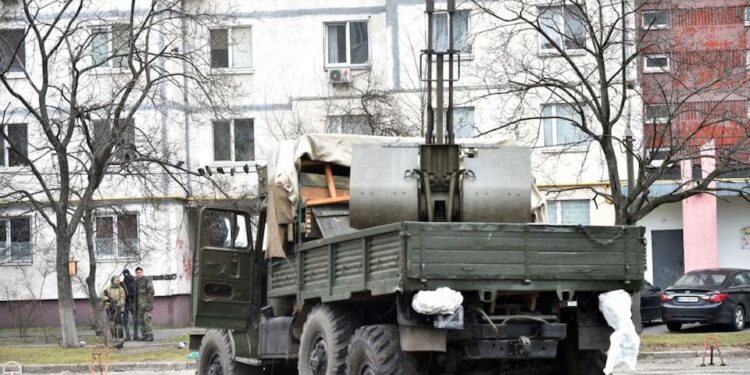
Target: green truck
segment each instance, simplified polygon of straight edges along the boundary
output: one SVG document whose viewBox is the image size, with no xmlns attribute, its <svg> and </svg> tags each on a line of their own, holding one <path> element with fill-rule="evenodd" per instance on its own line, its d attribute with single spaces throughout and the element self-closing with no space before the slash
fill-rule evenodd
<svg viewBox="0 0 750 375">
<path fill-rule="evenodd" d="M 453 67 L 459 53 L 451 46 L 446 53 L 432 50 L 430 37 L 423 57 L 427 74 L 425 135 L 423 139 L 314 134 L 280 144 L 259 172 L 257 216 L 237 209 L 202 208 L 199 215 L 193 269 L 193 324 L 208 331 L 191 336 L 190 348 L 200 349 L 199 374 L 401 375 L 430 374 L 602 374 L 611 331 L 599 310 L 599 294 L 621 288 L 637 296 L 642 286 L 645 257 L 644 231 L 641 227 L 621 226 L 544 225 L 546 210 L 541 195 L 532 182 L 529 149 L 504 142 L 456 140 L 451 120 Z M 639 326 L 639 298 L 633 298 L 633 321 Z M 432 25 L 434 2 L 427 0 L 427 25 Z M 448 17 L 455 15 L 455 1 L 447 1 Z M 445 81 L 449 90 L 446 106 L 443 95 Z"/>
<path fill-rule="evenodd" d="M 270 203 L 262 203 L 257 225 L 268 228 L 251 241 L 251 217 L 246 212 L 203 208 L 194 271 L 194 325 L 214 329 L 191 338 L 191 347 L 200 348 L 199 374 L 309 374 L 460 374 L 511 373 L 534 368 L 537 373 L 599 374 L 605 363 L 601 351 L 608 349 L 610 329 L 599 312 L 597 295 L 617 288 L 637 293 L 643 280 L 644 252 L 642 227 L 553 225 L 520 223 L 401 221 L 355 230 L 346 221 L 346 205 L 315 205 L 331 198 L 301 199 L 293 224 L 268 223 Z M 441 315 L 424 315 L 413 310 L 412 301 L 417 292 L 445 287 L 460 292 L 464 300 L 457 312 Z M 262 234 L 280 233 L 284 256 L 266 259 L 273 241 Z M 308 160 L 299 171 L 300 180 L 325 181 L 325 175 L 310 179 L 320 167 Z M 325 237 L 323 233 L 337 226 L 332 221 L 348 231 Z M 339 186 L 346 186 L 346 176 L 333 175 Z M 263 192 L 264 202 L 269 202 L 268 192 Z"/>
</svg>

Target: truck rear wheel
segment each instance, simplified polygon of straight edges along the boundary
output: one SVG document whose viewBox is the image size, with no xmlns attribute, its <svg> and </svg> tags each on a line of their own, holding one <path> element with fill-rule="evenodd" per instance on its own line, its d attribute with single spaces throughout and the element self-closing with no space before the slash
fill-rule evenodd
<svg viewBox="0 0 750 375">
<path fill-rule="evenodd" d="M 298 364 L 299 375 L 343 375 L 345 371 L 347 348 L 350 339 L 354 331 L 354 324 L 352 316 L 342 309 L 323 304 L 313 308 L 304 324 L 300 342 Z"/>
<path fill-rule="evenodd" d="M 391 325 L 372 325 L 361 327 L 355 332 L 349 345 L 347 360 L 347 374 L 352 375 L 417 375 L 416 362 L 401 350 L 398 327 Z"/>
<path fill-rule="evenodd" d="M 231 375 L 262 374 L 262 370 L 258 368 L 254 368 L 234 361 L 229 333 L 225 331 L 215 330 L 208 330 L 202 339 L 199 351 L 199 364 L 198 375 Z"/>
</svg>

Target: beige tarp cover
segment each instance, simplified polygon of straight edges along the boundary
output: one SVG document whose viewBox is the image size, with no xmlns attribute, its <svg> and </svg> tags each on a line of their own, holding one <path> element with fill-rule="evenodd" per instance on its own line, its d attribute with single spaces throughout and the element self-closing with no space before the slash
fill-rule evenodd
<svg viewBox="0 0 750 375">
<path fill-rule="evenodd" d="M 312 134 L 303 136 L 295 140 L 289 140 L 281 141 L 269 156 L 267 168 L 268 178 L 268 196 L 267 241 L 266 258 L 287 257 L 282 247 L 286 236 L 286 225 L 294 223 L 297 203 L 299 198 L 298 181 L 298 173 L 301 157 L 306 156 L 312 160 L 332 163 L 344 166 L 351 166 L 352 145 L 357 144 L 371 144 L 375 143 L 390 144 L 424 144 L 424 138 L 404 137 L 387 137 L 340 134 Z M 532 210 L 539 221 L 544 222 L 546 218 L 546 212 L 543 208 L 544 202 L 543 197 L 537 188 L 532 186 Z M 470 139 L 459 140 L 455 143 L 468 145 L 475 144 L 510 145 L 514 144 L 511 140 Z"/>
</svg>

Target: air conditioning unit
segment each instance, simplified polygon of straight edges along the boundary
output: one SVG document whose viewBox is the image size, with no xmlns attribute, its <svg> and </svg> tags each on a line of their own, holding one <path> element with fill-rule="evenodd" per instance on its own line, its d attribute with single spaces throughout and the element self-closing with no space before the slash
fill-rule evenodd
<svg viewBox="0 0 750 375">
<path fill-rule="evenodd" d="M 334 84 L 345 84 L 351 82 L 351 74 L 350 69 L 343 68 L 341 69 L 333 69 L 329 70 L 329 81 Z"/>
</svg>

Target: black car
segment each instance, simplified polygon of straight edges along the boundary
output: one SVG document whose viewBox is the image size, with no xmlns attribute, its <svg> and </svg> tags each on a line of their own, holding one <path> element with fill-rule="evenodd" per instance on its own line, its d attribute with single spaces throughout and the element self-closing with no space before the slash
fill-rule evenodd
<svg viewBox="0 0 750 375">
<path fill-rule="evenodd" d="M 744 329 L 747 316 L 747 312 L 750 307 L 750 270 L 717 268 L 691 271 L 681 277 L 661 294 L 661 304 L 662 318 L 670 331 L 678 331 L 684 323 L 726 324 L 731 330 L 740 331 Z"/>
<path fill-rule="evenodd" d="M 661 308 L 660 303 L 661 289 L 644 280 L 643 287 L 641 291 L 641 305 L 640 309 L 641 313 L 641 321 L 644 323 L 656 321 L 661 319 Z"/>
</svg>

